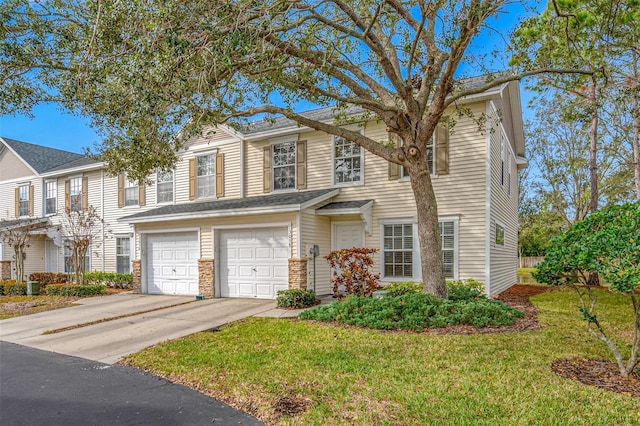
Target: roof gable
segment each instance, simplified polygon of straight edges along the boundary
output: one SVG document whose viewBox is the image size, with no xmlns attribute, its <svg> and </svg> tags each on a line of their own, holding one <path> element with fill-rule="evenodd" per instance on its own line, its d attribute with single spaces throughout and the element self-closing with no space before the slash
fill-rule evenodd
<svg viewBox="0 0 640 426">
<path fill-rule="evenodd" d="M 37 173 L 43 173 L 54 170 L 64 169 L 81 165 L 94 164 L 93 161 L 80 154 L 62 150 L 29 143 L 3 137 L 0 139 L 17 155 L 29 166 Z"/>
</svg>

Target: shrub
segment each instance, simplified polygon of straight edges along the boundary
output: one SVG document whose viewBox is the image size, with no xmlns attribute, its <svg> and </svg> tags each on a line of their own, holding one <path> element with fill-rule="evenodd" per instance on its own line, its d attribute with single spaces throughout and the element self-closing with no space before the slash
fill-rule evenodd
<svg viewBox="0 0 640 426">
<path fill-rule="evenodd" d="M 568 230 L 552 240 L 547 250 L 544 261 L 537 265 L 537 270 L 533 275 L 537 282 L 553 285 L 567 285 L 576 291 L 581 301 L 580 312 L 587 325 L 587 330 L 596 338 L 605 344 L 614 355 L 621 375 L 628 376 L 637 366 L 640 347 L 640 295 L 637 291 L 640 286 L 640 201 L 621 205 L 615 205 L 593 212 L 582 221 L 576 223 Z M 602 323 L 595 312 L 597 297 L 589 286 L 588 277 L 591 272 L 598 272 L 612 289 L 628 297 L 633 314 L 633 334 L 629 343 L 630 355 L 625 363 L 623 356 L 626 350 L 621 351 L 617 343 L 610 339 Z"/>
<path fill-rule="evenodd" d="M 405 282 L 392 282 L 384 288 L 388 293 L 389 297 L 394 297 L 412 293 L 418 293 L 423 291 L 423 287 L 421 282 L 407 281 Z"/>
<path fill-rule="evenodd" d="M 65 283 L 69 282 L 69 278 L 68 274 L 64 273 L 41 272 L 37 272 L 29 275 L 29 280 L 38 282 L 40 284 L 41 288 L 49 284 L 60 283 Z"/>
<path fill-rule="evenodd" d="M 338 295 L 355 295 L 368 297 L 376 290 L 381 288 L 379 281 L 379 274 L 373 274 L 368 270 L 374 263 L 371 255 L 379 250 L 368 248 L 355 248 L 337 250 L 330 253 L 325 257 L 332 269 L 333 294 Z"/>
<path fill-rule="evenodd" d="M 314 291 L 310 290 L 294 289 L 289 289 L 287 290 L 279 290 L 277 293 L 277 297 L 276 301 L 278 307 L 282 307 L 298 309 L 313 306 L 316 300 Z"/>
<path fill-rule="evenodd" d="M 391 330 L 400 329 L 416 331 L 421 331 L 427 328 L 435 328 L 453 325 L 467 324 L 477 327 L 512 325 L 516 318 L 521 317 L 525 314 L 498 301 L 493 301 L 483 297 L 473 300 L 455 300 L 441 299 L 428 293 L 412 293 L 401 296 L 376 299 L 361 297 L 349 297 L 344 300 L 302 312 L 299 318 L 327 322 L 338 322 L 344 324 L 377 329 Z"/>
<path fill-rule="evenodd" d="M 133 274 L 125 274 L 110 272 L 103 272 L 95 271 L 85 273 L 84 277 L 85 283 L 92 284 L 104 284 L 111 288 L 128 289 L 132 289 L 133 278 Z"/>
<path fill-rule="evenodd" d="M 0 281 L 0 294 L 8 296 L 16 296 L 27 295 L 27 283 L 19 283 L 14 280 L 8 280 L 6 281 Z"/>
<path fill-rule="evenodd" d="M 484 292 L 484 283 L 471 278 L 463 280 L 449 280 L 446 282 L 447 288 L 447 298 L 450 300 L 475 300 L 482 296 Z"/>
<path fill-rule="evenodd" d="M 88 284 L 84 285 L 68 284 L 53 284 L 47 286 L 45 290 L 47 295 L 52 296 L 77 296 L 82 297 L 106 294 L 107 286 L 103 284 Z"/>
</svg>

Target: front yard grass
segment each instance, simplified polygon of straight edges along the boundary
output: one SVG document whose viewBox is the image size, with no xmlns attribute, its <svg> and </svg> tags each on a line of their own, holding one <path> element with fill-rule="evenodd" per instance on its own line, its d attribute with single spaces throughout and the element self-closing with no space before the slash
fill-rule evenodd
<svg viewBox="0 0 640 426">
<path fill-rule="evenodd" d="M 0 296 L 0 320 L 19 316 L 32 314 L 46 311 L 56 309 L 72 306 L 79 297 L 45 296 Z"/>
<path fill-rule="evenodd" d="M 531 299 L 539 310 L 539 320 L 543 328 L 535 331 L 466 335 L 441 335 L 385 332 L 279 319 L 251 318 L 223 327 L 219 330 L 200 333 L 153 347 L 128 357 L 124 362 L 189 386 L 247 412 L 270 424 L 319 424 L 413 425 L 434 424 L 513 425 L 607 424 L 626 425 L 640 424 L 640 399 L 584 385 L 555 375 L 549 367 L 554 359 L 581 356 L 597 359 L 610 359 L 607 350 L 586 333 L 577 309 L 578 300 L 570 290 L 546 292 Z M 628 300 L 601 290 L 599 305 L 608 325 L 619 336 L 628 336 L 631 329 Z"/>
</svg>

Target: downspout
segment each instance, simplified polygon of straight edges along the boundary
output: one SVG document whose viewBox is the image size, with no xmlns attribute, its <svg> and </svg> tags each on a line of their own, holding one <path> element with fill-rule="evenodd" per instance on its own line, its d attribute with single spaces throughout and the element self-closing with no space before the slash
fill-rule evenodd
<svg viewBox="0 0 640 426">
<path fill-rule="evenodd" d="M 105 214 L 104 189 L 105 188 L 104 181 L 104 168 L 101 168 L 101 206 L 102 220 L 103 218 L 102 225 L 102 257 L 101 262 L 102 268 L 102 272 L 105 272 L 105 223 L 104 218 Z"/>
<path fill-rule="evenodd" d="M 241 169 L 240 184 L 240 198 L 245 198 L 245 175 L 246 171 L 245 162 L 245 139 L 240 138 L 240 160 L 241 166 L 240 164 Z"/>
</svg>

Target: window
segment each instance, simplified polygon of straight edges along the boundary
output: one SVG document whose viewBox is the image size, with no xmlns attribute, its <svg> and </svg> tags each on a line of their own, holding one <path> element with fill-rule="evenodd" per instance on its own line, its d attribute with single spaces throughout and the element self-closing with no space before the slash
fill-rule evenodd
<svg viewBox="0 0 640 426">
<path fill-rule="evenodd" d="M 434 143 L 435 133 L 434 136 L 427 145 L 427 154 L 426 152 L 427 160 L 427 164 L 431 175 L 435 174 L 434 150 L 435 151 Z M 403 166 L 402 169 L 402 177 L 409 177 L 408 173 Z"/>
<path fill-rule="evenodd" d="M 347 140 L 341 137 L 334 136 L 334 184 L 338 185 L 358 182 L 362 182 L 363 151 L 361 147 L 355 143 Z"/>
<path fill-rule="evenodd" d="M 45 181 L 45 215 L 55 214 L 57 210 L 57 181 Z"/>
<path fill-rule="evenodd" d="M 441 241 L 444 274 L 446 279 L 454 279 L 455 263 L 455 223 L 451 220 L 446 222 L 439 222 L 439 229 Z"/>
<path fill-rule="evenodd" d="M 197 198 L 210 198 L 215 197 L 215 153 L 210 153 L 212 154 L 203 155 L 196 157 L 196 190 Z"/>
<path fill-rule="evenodd" d="M 156 181 L 157 197 L 157 203 L 166 203 L 173 202 L 173 171 L 167 172 L 158 172 Z"/>
<path fill-rule="evenodd" d="M 69 180 L 69 207 L 71 211 L 82 211 L 82 177 L 76 177 Z"/>
<path fill-rule="evenodd" d="M 413 224 L 390 224 L 384 226 L 383 232 L 384 268 L 384 275 L 387 277 L 413 277 Z"/>
<path fill-rule="evenodd" d="M 507 193 L 510 197 L 511 195 L 511 181 L 512 157 L 510 151 L 509 153 L 508 162 L 508 166 L 507 177 L 508 175 L 507 184 Z"/>
<path fill-rule="evenodd" d="M 296 179 L 295 173 L 296 169 L 296 141 L 274 144 L 273 147 L 273 189 L 276 190 L 295 189 Z"/>
<path fill-rule="evenodd" d="M 20 185 L 18 191 L 18 216 L 29 216 L 29 191 L 30 185 Z"/>
<path fill-rule="evenodd" d="M 127 274 L 131 272 L 130 263 L 130 239 L 127 235 L 127 237 L 116 237 L 116 272 L 119 273 L 127 273 Z"/>
<path fill-rule="evenodd" d="M 391 224 L 383 224 L 382 228 L 383 240 L 382 260 L 384 264 L 382 268 L 384 278 L 393 279 L 398 279 L 402 278 L 416 280 L 420 280 L 418 243 L 414 244 L 413 232 L 417 225 L 413 223 L 395 223 Z M 444 275 L 446 279 L 457 279 L 457 244 L 458 232 L 457 219 L 451 219 L 447 218 L 439 222 Z"/>
<path fill-rule="evenodd" d="M 137 182 L 130 181 L 127 177 L 125 173 L 124 182 L 124 206 L 134 206 L 139 205 L 139 187 Z"/>
<path fill-rule="evenodd" d="M 495 231 L 495 245 L 499 247 L 504 247 L 505 243 L 505 230 L 504 226 L 496 222 Z"/>
<path fill-rule="evenodd" d="M 73 253 L 71 247 L 71 242 L 65 242 L 64 247 L 64 273 L 74 273 L 75 269 L 73 259 Z M 85 271 L 90 271 L 90 249 L 88 249 L 85 258 Z"/>
</svg>

